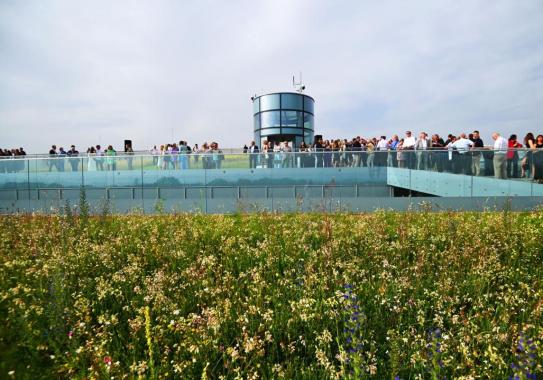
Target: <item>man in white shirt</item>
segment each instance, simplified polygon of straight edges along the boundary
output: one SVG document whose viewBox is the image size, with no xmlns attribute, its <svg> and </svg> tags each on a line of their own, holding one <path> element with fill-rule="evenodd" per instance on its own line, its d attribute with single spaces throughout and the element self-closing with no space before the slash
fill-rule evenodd
<svg viewBox="0 0 543 380">
<path fill-rule="evenodd" d="M 416 168 L 415 167 L 415 159 L 414 152 L 410 151 L 413 151 L 415 147 L 416 141 L 415 137 L 413 137 L 411 131 L 406 131 L 406 136 L 402 145 L 402 150 L 406 150 L 410 152 L 408 152 L 404 152 L 407 166 L 407 168 L 412 169 Z"/>
<path fill-rule="evenodd" d="M 283 153 L 282 162 L 282 167 L 284 168 L 288 168 L 292 166 L 292 149 L 289 145 L 289 141 L 285 141 L 282 145 L 281 149 Z"/>
<path fill-rule="evenodd" d="M 460 138 L 453 142 L 449 144 L 449 147 L 456 151 L 453 154 L 453 167 L 455 167 L 455 172 L 459 174 L 468 174 L 468 169 L 471 165 L 471 157 L 468 153 L 473 145 L 472 141 L 468 139 L 465 133 L 461 133 Z"/>
<path fill-rule="evenodd" d="M 428 156 L 430 152 L 423 152 L 427 150 L 431 147 L 431 142 L 428 136 L 425 132 L 420 132 L 419 138 L 416 142 L 415 146 L 417 161 L 417 170 L 425 170 L 428 166 Z"/>
<path fill-rule="evenodd" d="M 104 161 L 103 157 L 104 155 L 104 151 L 102 150 L 100 145 L 96 145 L 96 149 L 95 147 L 96 153 L 95 158 L 97 169 L 103 171 L 104 169 L 103 161 Z"/>
<path fill-rule="evenodd" d="M 496 132 L 492 134 L 492 138 L 495 142 L 494 145 L 494 149 L 493 164 L 494 168 L 495 178 L 502 179 L 507 179 L 506 170 L 506 163 L 505 159 L 508 148 L 508 141 Z"/>
<path fill-rule="evenodd" d="M 386 166 L 386 163 L 387 153 L 383 153 L 388 150 L 388 141 L 386 140 L 386 136 L 381 136 L 381 137 L 376 146 L 375 159 L 374 157 L 375 166 L 381 167 L 382 166 Z"/>
</svg>

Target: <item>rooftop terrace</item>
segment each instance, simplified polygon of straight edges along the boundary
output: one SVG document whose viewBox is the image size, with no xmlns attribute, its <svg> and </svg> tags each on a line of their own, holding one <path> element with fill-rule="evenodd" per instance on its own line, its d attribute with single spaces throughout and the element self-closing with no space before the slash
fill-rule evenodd
<svg viewBox="0 0 543 380">
<path fill-rule="evenodd" d="M 543 185 L 526 178 L 520 178 L 527 151 L 519 151 L 513 160 L 506 160 L 513 178 L 499 179 L 494 176 L 492 151 L 477 152 L 464 155 L 446 150 L 435 151 L 315 152 L 286 153 L 278 152 L 265 154 L 219 153 L 161 156 L 143 154 L 108 156 L 49 157 L 0 160 L 0 211 L 4 213 L 27 212 L 54 212 L 64 208 L 66 204 L 77 205 L 82 188 L 93 212 L 97 213 L 106 208 L 119 213 L 134 211 L 149 213 L 160 211 L 181 212 L 228 213 L 240 211 L 369 211 L 382 208 L 401 210 L 431 205 L 435 209 L 457 209 L 480 210 L 491 208 L 531 209 L 543 203 Z M 540 167 L 525 166 L 528 176 Z M 532 158 L 543 152 L 529 152 Z"/>
</svg>

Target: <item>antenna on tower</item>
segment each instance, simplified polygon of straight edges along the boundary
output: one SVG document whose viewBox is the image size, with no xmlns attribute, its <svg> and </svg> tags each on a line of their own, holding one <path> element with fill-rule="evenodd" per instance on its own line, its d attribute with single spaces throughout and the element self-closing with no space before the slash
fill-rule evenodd
<svg viewBox="0 0 543 380">
<path fill-rule="evenodd" d="M 302 80 L 302 72 L 300 72 L 300 77 L 299 82 L 297 82 L 295 76 L 293 76 L 293 86 L 297 92 L 302 93 L 305 89 L 306 88 Z"/>
</svg>

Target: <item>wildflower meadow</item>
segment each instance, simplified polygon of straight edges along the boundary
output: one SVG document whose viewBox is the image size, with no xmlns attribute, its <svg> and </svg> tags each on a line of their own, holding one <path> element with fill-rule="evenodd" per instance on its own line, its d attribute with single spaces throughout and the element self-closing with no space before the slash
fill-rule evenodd
<svg viewBox="0 0 543 380">
<path fill-rule="evenodd" d="M 347 379 L 371 378 L 382 379 L 536 379 L 543 375 L 543 212 L 488 212 L 481 213 L 381 212 L 361 215 L 336 214 L 176 215 L 107 215 L 5 216 L 0 219 L 0 378 L 35 379 L 43 378 L 258 379 L 262 378 Z"/>
</svg>

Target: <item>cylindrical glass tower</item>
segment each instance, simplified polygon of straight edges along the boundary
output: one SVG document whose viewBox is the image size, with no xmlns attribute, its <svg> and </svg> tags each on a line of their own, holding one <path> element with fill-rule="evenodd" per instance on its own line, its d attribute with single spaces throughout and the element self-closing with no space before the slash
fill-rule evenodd
<svg viewBox="0 0 543 380">
<path fill-rule="evenodd" d="M 253 99 L 254 141 L 261 147 L 264 140 L 275 142 L 289 141 L 297 149 L 303 140 L 306 144 L 312 144 L 314 137 L 314 99 L 307 95 L 299 93 L 284 92 L 282 93 L 272 93 L 259 96 Z"/>
</svg>

